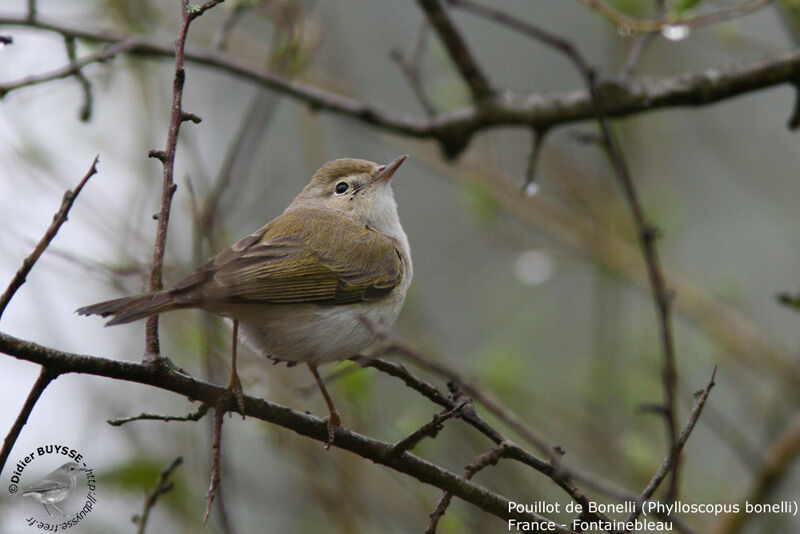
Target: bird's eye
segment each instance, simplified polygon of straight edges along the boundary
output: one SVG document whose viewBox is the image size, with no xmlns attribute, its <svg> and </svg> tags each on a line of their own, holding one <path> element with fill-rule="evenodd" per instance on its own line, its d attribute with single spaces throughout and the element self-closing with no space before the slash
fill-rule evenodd
<svg viewBox="0 0 800 534">
<path fill-rule="evenodd" d="M 347 192 L 349 188 L 349 184 L 346 182 L 339 182 L 335 187 L 335 193 L 340 195 L 345 193 Z"/>
</svg>

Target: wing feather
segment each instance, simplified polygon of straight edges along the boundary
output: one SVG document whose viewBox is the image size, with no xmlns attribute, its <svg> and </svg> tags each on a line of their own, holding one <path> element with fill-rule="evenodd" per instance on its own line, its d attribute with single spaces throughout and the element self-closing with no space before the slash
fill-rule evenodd
<svg viewBox="0 0 800 534">
<path fill-rule="evenodd" d="M 267 303 L 282 304 L 313 303 L 335 305 L 377 300 L 388 296 L 400 282 L 403 275 L 403 265 L 393 240 L 329 210 L 293 210 L 280 216 L 259 231 L 243 239 L 218 255 L 176 284 L 170 292 L 177 303 L 188 304 L 199 302 Z"/>
</svg>

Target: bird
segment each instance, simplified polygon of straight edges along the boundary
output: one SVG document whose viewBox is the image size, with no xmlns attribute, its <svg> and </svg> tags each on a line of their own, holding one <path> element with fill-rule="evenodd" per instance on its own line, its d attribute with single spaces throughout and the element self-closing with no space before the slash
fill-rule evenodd
<svg viewBox="0 0 800 534">
<path fill-rule="evenodd" d="M 326 449 L 332 444 L 341 418 L 316 368 L 321 364 L 346 359 L 376 345 L 380 332 L 394 324 L 401 310 L 413 273 L 409 241 L 399 217 L 390 179 L 409 155 L 403 155 L 386 165 L 360 159 L 342 158 L 325 163 L 279 216 L 199 266 L 169 289 L 146 294 L 115 299 L 77 309 L 77 314 L 110 317 L 107 326 L 127 323 L 173 310 L 198 308 L 233 320 L 232 370 L 228 390 L 235 394 L 243 414 L 243 393 L 236 369 L 236 349 L 239 324 L 246 344 L 264 356 L 291 364 L 306 363 L 328 407 Z"/>
<path fill-rule="evenodd" d="M 72 461 L 62 465 L 25 490 L 20 495 L 23 497 L 31 497 L 43 505 L 49 516 L 50 514 L 46 505 L 49 504 L 59 511 L 62 515 L 67 516 L 56 504 L 68 498 L 75 488 L 78 473 L 87 469 L 80 466 L 77 462 Z"/>
</svg>

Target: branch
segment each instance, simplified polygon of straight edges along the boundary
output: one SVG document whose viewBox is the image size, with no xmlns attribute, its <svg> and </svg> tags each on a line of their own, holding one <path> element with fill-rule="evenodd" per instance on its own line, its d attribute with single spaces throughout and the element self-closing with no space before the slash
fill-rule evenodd
<svg viewBox="0 0 800 534">
<path fill-rule="evenodd" d="M 439 37 L 442 43 L 462 77 L 468 85 L 474 101 L 480 102 L 491 97 L 494 93 L 487 78 L 481 70 L 460 34 L 438 0 L 418 0 L 418 4 L 425 12 L 427 18 Z"/>
<path fill-rule="evenodd" d="M 464 400 L 453 408 L 443 410 L 435 414 L 430 421 L 393 445 L 391 455 L 397 456 L 408 450 L 410 450 L 426 437 L 435 438 L 438 433 L 442 428 L 443 423 L 448 419 L 458 415 L 458 412 L 468 404 L 468 400 Z"/>
<path fill-rule="evenodd" d="M 58 377 L 59 373 L 51 370 L 46 367 L 42 367 L 41 371 L 15 421 L 4 440 L 2 450 L 0 450 L 0 473 L 2 473 L 5 464 L 16 441 L 29 416 L 40 397 L 51 381 Z"/>
<path fill-rule="evenodd" d="M 674 449 L 665 459 L 661 466 L 651 479 L 639 497 L 639 501 L 642 505 L 650 499 L 664 479 L 677 464 L 677 459 L 694 428 L 701 414 L 710 392 L 715 385 L 715 379 L 717 368 L 715 366 L 710 379 L 705 388 L 700 392 L 695 405 L 686 423 L 677 438 Z M 631 513 L 627 519 L 627 522 L 635 521 L 639 516 L 641 512 L 641 506 L 637 506 L 637 510 Z"/>
<path fill-rule="evenodd" d="M 183 89 L 185 84 L 184 53 L 185 44 L 191 22 L 223 0 L 210 0 L 201 6 L 193 6 L 181 0 L 181 24 L 175 48 L 175 69 L 171 110 L 166 147 L 164 151 L 151 151 L 149 155 L 162 161 L 163 172 L 161 206 L 159 215 L 150 274 L 149 292 L 156 292 L 163 289 L 163 265 L 172 200 L 176 187 L 173 178 L 176 148 L 181 124 L 185 121 L 199 122 L 199 118 L 185 112 L 182 108 Z M 146 355 L 154 362 L 161 362 L 158 332 L 158 315 L 153 315 L 146 320 Z"/>
<path fill-rule="evenodd" d="M 518 461 L 547 476 L 576 501 L 588 509 L 588 501 L 582 491 L 573 485 L 570 479 L 572 473 L 557 463 L 558 459 L 551 459 L 551 463 L 542 460 L 506 438 L 477 414 L 470 404 L 465 404 L 458 412 L 457 416 L 491 439 L 495 444 L 506 443 L 504 450 L 505 457 Z M 457 409 L 464 395 L 459 389 L 459 385 L 452 381 L 448 385 L 453 393 L 453 398 L 444 397 L 433 385 L 419 379 L 407 371 L 404 366 L 376 358 L 358 356 L 350 359 L 359 363 L 363 366 L 373 367 L 392 376 L 399 378 L 408 386 L 434 402 L 450 410 Z M 603 513 L 588 514 L 589 519 L 609 521 Z M 477 392 L 479 396 L 485 397 L 476 388 L 469 386 L 471 391 Z M 398 350 L 397 346 L 393 345 L 392 350 Z M 426 361 L 420 355 L 416 357 Z"/>
<path fill-rule="evenodd" d="M 204 417 L 209 410 L 210 406 L 206 404 L 202 404 L 195 412 L 192 412 L 184 416 L 167 416 L 158 414 L 142 413 L 136 416 L 107 420 L 107 423 L 113 426 L 121 426 L 124 424 L 135 421 L 146 420 L 157 420 L 166 422 L 177 421 L 197 421 Z"/>
<path fill-rule="evenodd" d="M 790 466 L 800 455 L 800 415 L 796 415 L 764 454 L 760 470 L 747 493 L 746 497 L 740 505 L 740 510 L 744 510 L 744 502 L 755 503 L 764 503 L 769 495 L 785 478 L 791 474 Z M 758 514 L 737 513 L 724 516 L 714 530 L 715 534 L 734 534 L 742 531 L 748 521 L 758 516 Z"/>
<path fill-rule="evenodd" d="M 427 120 L 418 120 L 394 114 L 364 102 L 265 72 L 229 55 L 215 51 L 185 50 L 185 60 L 215 69 L 308 104 L 312 109 L 344 116 L 394 134 L 438 141 L 449 157 L 455 157 L 467 146 L 471 137 L 479 131 L 510 126 L 523 126 L 534 129 L 563 125 L 595 118 L 596 111 L 589 91 L 578 90 L 552 94 L 516 94 L 509 92 L 485 101 L 479 106 L 472 106 L 441 114 Z M 709 105 L 745 94 L 784 84 L 792 84 L 800 75 L 800 52 L 792 51 L 722 69 L 710 69 L 687 73 L 672 77 L 608 80 L 597 82 L 597 89 L 602 97 L 605 115 L 610 118 L 625 117 L 666 108 Z M 130 39 L 129 35 L 75 27 L 40 18 L 32 21 L 23 16 L 0 15 L 0 24 L 35 28 L 94 42 L 116 43 Z M 174 58 L 174 47 L 137 37 L 125 52 L 146 57 Z M 4 86 L 9 92 L 21 85 L 17 82 Z"/>
<path fill-rule="evenodd" d="M 235 402 L 224 389 L 166 368 L 157 368 L 150 365 L 83 355 L 56 350 L 0 333 L 0 351 L 15 358 L 39 364 L 59 373 L 81 373 L 138 383 L 177 393 L 189 399 L 214 404 L 222 400 L 226 410 L 236 410 Z M 335 446 L 414 478 L 419 481 L 451 493 L 501 519 L 513 518 L 523 521 L 546 522 L 552 525 L 555 532 L 567 533 L 571 531 L 539 515 L 509 511 L 507 498 L 464 479 L 449 471 L 407 452 L 396 458 L 391 457 L 392 444 L 376 440 L 340 427 L 336 433 Z M 327 440 L 327 425 L 323 419 L 287 408 L 261 399 L 245 396 L 245 415 L 278 425 L 323 443 Z"/>
<path fill-rule="evenodd" d="M 472 478 L 475 474 L 486 467 L 496 464 L 504 455 L 504 450 L 507 445 L 506 441 L 496 445 L 488 451 L 477 456 L 465 469 L 464 478 L 468 480 Z M 440 520 L 444 515 L 452 499 L 452 494 L 446 491 L 440 499 L 434 511 L 430 515 L 430 522 L 424 534 L 435 534 Z"/>
<path fill-rule="evenodd" d="M 99 154 L 94 159 L 89 169 L 77 186 L 72 190 L 65 192 L 59 209 L 54 216 L 52 222 L 30 255 L 25 258 L 21 266 L 0 298 L 0 318 L 16 292 L 25 282 L 28 275 L 35 264 L 54 238 L 62 225 L 67 219 L 70 210 L 74 202 L 86 183 L 97 171 L 96 166 L 99 160 Z"/>
<path fill-rule="evenodd" d="M 675 394 L 677 379 L 676 361 L 671 322 L 671 304 L 672 296 L 666 285 L 655 241 L 658 235 L 657 229 L 651 226 L 646 217 L 635 185 L 620 145 L 611 128 L 605 111 L 606 105 L 597 84 L 594 70 L 572 43 L 552 33 L 493 8 L 474 3 L 470 0 L 452 0 L 455 4 L 475 14 L 501 24 L 555 49 L 567 57 L 584 79 L 589 91 L 607 155 L 629 206 L 646 265 L 656 311 L 664 361 L 662 375 L 664 390 L 664 400 L 661 412 L 664 417 L 670 449 L 673 459 L 674 466 L 667 500 L 673 500 L 677 494 L 678 485 L 677 428 Z"/>
<path fill-rule="evenodd" d="M 135 521 L 138 525 L 137 534 L 144 534 L 149 516 L 150 511 L 155 505 L 160 496 L 168 492 L 174 487 L 174 483 L 168 480 L 173 471 L 182 464 L 183 460 L 180 456 L 174 459 L 170 464 L 161 471 L 153 489 L 146 497 L 144 503 L 142 513 Z"/>
<path fill-rule="evenodd" d="M 214 415 L 212 453 L 212 467 L 209 488 L 206 496 L 207 504 L 203 519 L 203 525 L 206 526 L 220 481 L 220 462 L 221 446 L 222 428 L 225 409 L 217 405 L 214 410 Z"/>
</svg>

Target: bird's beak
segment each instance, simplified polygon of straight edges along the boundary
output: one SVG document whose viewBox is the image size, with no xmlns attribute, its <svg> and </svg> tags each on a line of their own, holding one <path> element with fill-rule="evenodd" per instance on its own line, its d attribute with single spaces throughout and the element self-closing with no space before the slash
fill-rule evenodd
<svg viewBox="0 0 800 534">
<path fill-rule="evenodd" d="M 408 158 L 407 154 L 401 156 L 389 164 L 382 167 L 379 171 L 374 180 L 375 183 L 381 183 L 389 181 L 401 164 Z"/>
</svg>

